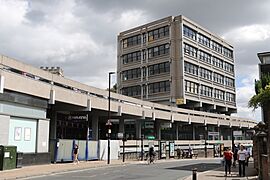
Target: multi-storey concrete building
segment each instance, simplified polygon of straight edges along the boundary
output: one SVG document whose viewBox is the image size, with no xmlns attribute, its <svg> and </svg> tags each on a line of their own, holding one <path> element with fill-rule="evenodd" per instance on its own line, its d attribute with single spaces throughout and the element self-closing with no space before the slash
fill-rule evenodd
<svg viewBox="0 0 270 180">
<path fill-rule="evenodd" d="M 122 32 L 118 36 L 118 57 L 117 74 L 118 92 L 122 94 L 149 101 L 203 111 L 230 114 L 236 112 L 235 91 L 234 56 L 232 44 L 231 45 L 221 38 L 181 15 L 176 17 L 168 17 Z"/>
</svg>

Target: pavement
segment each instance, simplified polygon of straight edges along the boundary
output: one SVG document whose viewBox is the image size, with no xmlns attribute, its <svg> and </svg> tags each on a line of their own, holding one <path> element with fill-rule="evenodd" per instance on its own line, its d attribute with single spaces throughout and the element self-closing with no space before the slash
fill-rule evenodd
<svg viewBox="0 0 270 180">
<path fill-rule="evenodd" d="M 254 167 L 253 163 L 251 162 L 247 168 L 246 166 L 246 177 L 239 177 L 238 168 L 238 166 L 235 168 L 232 167 L 231 171 L 232 169 L 231 175 L 228 174 L 226 178 L 225 174 L 224 167 L 220 167 L 212 170 L 202 172 L 198 172 L 197 175 L 197 180 L 257 180 L 258 178 L 256 169 Z M 192 175 L 189 176 L 181 179 L 182 180 L 192 180 Z"/>
<path fill-rule="evenodd" d="M 255 171 L 251 163 L 246 172 L 247 172 L 248 178 L 237 178 L 237 169 L 233 169 L 232 177 L 224 178 L 224 172 L 223 168 L 216 168 L 220 166 L 217 164 L 220 160 L 212 158 L 199 158 L 192 160 L 188 159 L 180 160 L 159 160 L 153 165 L 147 166 L 143 166 L 147 162 L 135 161 L 127 161 L 124 163 L 119 160 L 112 160 L 110 165 L 107 164 L 107 161 L 82 161 L 78 164 L 68 163 L 61 163 L 42 165 L 29 166 L 25 166 L 21 168 L 10 170 L 0 171 L 0 180 L 23 179 L 30 179 L 34 178 L 47 179 L 60 179 L 62 178 L 66 180 L 73 176 L 76 179 L 83 179 L 92 176 L 91 180 L 92 179 L 100 179 L 100 177 L 108 176 L 109 177 L 104 179 L 120 179 L 126 179 L 132 175 L 136 179 L 156 179 L 156 177 L 163 179 L 165 178 L 162 176 L 168 177 L 167 180 L 172 179 L 179 179 L 178 177 L 182 176 L 180 179 L 188 180 L 192 178 L 191 176 L 187 177 L 191 172 L 192 167 L 199 166 L 200 171 L 198 174 L 198 180 L 202 180 L 207 179 L 207 180 L 230 179 L 234 180 L 251 179 L 257 179 L 255 175 Z M 111 172 L 111 175 L 106 175 L 106 171 Z M 126 170 L 126 174 L 122 173 Z M 114 172 L 114 177 L 111 176 Z M 152 174 L 156 174 L 155 176 Z"/>
</svg>

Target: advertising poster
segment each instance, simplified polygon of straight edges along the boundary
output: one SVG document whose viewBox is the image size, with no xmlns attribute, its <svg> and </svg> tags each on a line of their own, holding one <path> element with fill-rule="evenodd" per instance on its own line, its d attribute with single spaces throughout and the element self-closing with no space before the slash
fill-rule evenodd
<svg viewBox="0 0 270 180">
<path fill-rule="evenodd" d="M 160 143 L 160 158 L 166 158 L 166 142 L 162 141 Z"/>
<path fill-rule="evenodd" d="M 170 157 L 174 157 L 174 152 L 175 154 L 174 149 L 175 151 L 175 146 L 174 142 L 169 142 L 169 155 Z"/>
<path fill-rule="evenodd" d="M 24 128 L 24 140 L 27 141 L 31 141 L 31 128 Z"/>
<path fill-rule="evenodd" d="M 15 127 L 14 132 L 14 140 L 16 141 L 20 141 L 21 139 L 22 132 L 22 128 L 20 127 Z"/>
</svg>

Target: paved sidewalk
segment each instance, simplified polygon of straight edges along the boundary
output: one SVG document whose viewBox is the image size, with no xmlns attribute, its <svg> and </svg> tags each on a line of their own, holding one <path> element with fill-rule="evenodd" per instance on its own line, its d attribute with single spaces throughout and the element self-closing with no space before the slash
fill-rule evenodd
<svg viewBox="0 0 270 180">
<path fill-rule="evenodd" d="M 216 168 L 218 169 L 202 172 L 198 172 L 197 176 L 197 180 L 256 180 L 258 179 L 257 175 L 257 171 L 252 167 L 254 167 L 253 163 L 249 163 L 249 167 L 246 167 L 246 177 L 239 177 L 238 174 L 238 166 L 235 168 L 232 167 L 232 173 L 226 177 L 225 176 L 224 167 Z M 183 179 L 184 180 L 192 180 L 192 176 L 190 176 Z"/>
<path fill-rule="evenodd" d="M 10 170 L 0 171 L 0 180 L 5 180 L 23 178 L 37 176 L 45 175 L 62 172 L 70 171 L 75 170 L 79 170 L 92 168 L 105 167 L 119 166 L 127 164 L 134 163 L 134 161 L 130 161 L 123 163 L 122 161 L 118 160 L 112 160 L 110 165 L 107 164 L 107 161 L 82 161 L 81 160 L 79 164 L 69 163 L 64 163 L 48 164 L 44 165 L 24 166 L 25 167 Z"/>
</svg>

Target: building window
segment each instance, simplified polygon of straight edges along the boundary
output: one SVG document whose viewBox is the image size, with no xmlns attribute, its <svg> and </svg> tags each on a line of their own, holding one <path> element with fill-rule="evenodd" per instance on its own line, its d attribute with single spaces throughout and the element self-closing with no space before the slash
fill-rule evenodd
<svg viewBox="0 0 270 180">
<path fill-rule="evenodd" d="M 156 57 L 162 55 L 168 54 L 169 52 L 169 44 L 164 44 L 159 46 L 153 47 L 148 49 L 148 58 L 151 58 Z"/>
<path fill-rule="evenodd" d="M 199 85 L 196 83 L 188 81 L 185 81 L 185 92 L 196 94 L 198 94 L 199 90 Z"/>
<path fill-rule="evenodd" d="M 149 89 L 148 90 L 149 94 L 157 93 L 161 92 L 165 92 L 170 91 L 170 82 L 168 81 L 161 81 L 163 82 L 158 82 L 149 84 L 148 87 Z"/>
<path fill-rule="evenodd" d="M 185 36 L 196 41 L 196 31 L 195 31 L 189 27 L 184 25 L 183 28 L 183 32 L 184 36 Z"/>
<path fill-rule="evenodd" d="M 222 46 L 218 43 L 214 41 L 212 41 L 212 49 L 217 52 L 220 53 L 222 53 Z"/>
<path fill-rule="evenodd" d="M 234 71 L 234 66 L 232 64 L 225 62 L 224 63 L 224 67 L 225 71 L 227 71 L 233 73 Z"/>
<path fill-rule="evenodd" d="M 235 85 L 234 80 L 228 77 L 225 77 L 225 85 L 231 87 L 235 87 Z"/>
<path fill-rule="evenodd" d="M 224 56 L 228 57 L 229 58 L 233 59 L 233 51 L 229 49 L 224 47 L 223 50 Z"/>
<path fill-rule="evenodd" d="M 188 73 L 198 76 L 198 66 L 192 64 L 187 62 L 185 62 L 184 65 L 184 69 L 186 73 Z"/>
<path fill-rule="evenodd" d="M 124 39 L 123 40 L 123 48 L 127 48 L 128 47 L 137 45 L 141 44 L 141 35 L 139 35 L 141 34 L 137 35 Z"/>
<path fill-rule="evenodd" d="M 137 51 L 132 53 L 126 54 L 122 56 L 123 64 L 126 64 L 134 62 L 141 60 L 141 51 Z"/>
<path fill-rule="evenodd" d="M 148 41 L 150 42 L 154 40 L 159 39 L 164 37 L 169 36 L 169 26 L 164 26 L 166 27 L 162 27 L 148 32 Z"/>
<path fill-rule="evenodd" d="M 135 68 L 137 69 L 132 69 L 124 71 L 123 70 L 122 77 L 124 81 L 127 80 L 139 78 L 141 77 L 141 69 L 139 68 Z"/>
<path fill-rule="evenodd" d="M 213 81 L 215 82 L 223 85 L 224 83 L 224 76 L 221 75 L 217 73 L 213 73 Z"/>
<path fill-rule="evenodd" d="M 163 63 L 152 65 L 148 67 L 150 77 L 152 75 L 159 74 L 163 73 L 170 72 L 170 63 L 168 62 L 164 62 L 166 63 Z"/>
<path fill-rule="evenodd" d="M 212 56 L 212 64 L 217 67 L 223 69 L 223 61 L 220 59 L 214 56 Z"/>
<path fill-rule="evenodd" d="M 204 85 L 201 85 L 200 94 L 203 96 L 212 97 L 212 88 Z"/>
<path fill-rule="evenodd" d="M 127 87 L 122 88 L 122 94 L 128 96 L 137 96 L 141 95 L 141 86 L 137 85 L 139 86 L 135 86 Z"/>
<path fill-rule="evenodd" d="M 222 91 L 218 89 L 214 89 L 214 97 L 215 99 L 224 100 L 224 93 L 225 95 L 224 91 Z"/>
<path fill-rule="evenodd" d="M 200 60 L 205 62 L 211 64 L 211 58 L 210 54 L 209 54 L 205 52 L 200 50 L 199 52 L 198 50 L 198 55 Z"/>
<path fill-rule="evenodd" d="M 231 93 L 228 93 L 227 91 L 226 96 L 226 101 L 233 102 L 235 102 L 235 95 Z"/>
<path fill-rule="evenodd" d="M 204 68 L 200 68 L 200 77 L 208 80 L 212 80 L 212 72 Z"/>
<path fill-rule="evenodd" d="M 210 38 L 207 37 L 201 34 L 198 34 L 198 42 L 203 45 L 207 47 L 210 47 Z"/>
<path fill-rule="evenodd" d="M 184 44 L 184 53 L 194 57 L 196 58 L 197 56 L 197 49 L 192 46 L 188 45 L 189 44 Z"/>
</svg>

